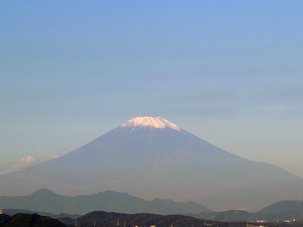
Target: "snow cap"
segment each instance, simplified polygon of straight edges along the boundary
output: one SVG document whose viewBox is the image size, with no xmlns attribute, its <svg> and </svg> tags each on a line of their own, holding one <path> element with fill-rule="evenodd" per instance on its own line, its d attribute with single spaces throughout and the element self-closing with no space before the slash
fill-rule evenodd
<svg viewBox="0 0 303 227">
<path fill-rule="evenodd" d="M 181 131 L 181 128 L 165 119 L 164 119 L 160 117 L 136 117 L 127 122 L 123 124 L 122 123 L 122 127 L 151 127 L 164 129 L 165 128 L 170 128 L 179 131 Z"/>
</svg>

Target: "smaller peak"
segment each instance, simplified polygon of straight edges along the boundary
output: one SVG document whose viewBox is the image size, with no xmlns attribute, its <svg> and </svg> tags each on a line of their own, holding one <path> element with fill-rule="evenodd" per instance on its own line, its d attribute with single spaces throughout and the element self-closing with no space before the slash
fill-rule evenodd
<svg viewBox="0 0 303 227">
<path fill-rule="evenodd" d="M 181 128 L 165 119 L 164 119 L 160 117 L 151 117 L 145 116 L 147 117 L 138 117 L 134 118 L 127 122 L 123 124 L 122 123 L 122 127 L 151 127 L 163 129 L 166 128 L 170 128 L 179 131 L 181 131 Z"/>
<path fill-rule="evenodd" d="M 32 196 L 52 196 L 57 195 L 57 194 L 50 190 L 48 189 L 43 188 L 39 189 L 31 194 L 29 195 Z"/>
</svg>

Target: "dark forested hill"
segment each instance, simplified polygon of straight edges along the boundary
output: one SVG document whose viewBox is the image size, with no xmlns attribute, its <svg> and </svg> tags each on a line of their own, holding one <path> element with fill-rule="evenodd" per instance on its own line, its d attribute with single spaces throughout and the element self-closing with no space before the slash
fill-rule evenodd
<svg viewBox="0 0 303 227">
<path fill-rule="evenodd" d="M 228 227 L 227 223 L 221 222 L 201 220 L 193 217 L 184 216 L 180 215 L 159 215 L 143 213 L 135 214 L 125 214 L 110 212 L 105 212 L 100 211 L 89 213 L 77 219 L 63 218 L 58 220 L 64 223 L 68 226 L 72 226 L 76 225 L 86 227 L 100 226 L 105 227 L 132 227 L 137 226 L 142 227 L 146 226 L 147 227 L 153 226 L 160 227 L 171 227 L 169 226 L 178 227 L 188 227 L 209 226 Z"/>
<path fill-rule="evenodd" d="M 19 213 L 12 216 L 6 215 L 7 214 L 0 215 L 0 227 L 50 227 L 66 227 L 66 225 L 55 219 L 45 216 L 41 216 L 37 214 L 25 214 Z"/>
</svg>

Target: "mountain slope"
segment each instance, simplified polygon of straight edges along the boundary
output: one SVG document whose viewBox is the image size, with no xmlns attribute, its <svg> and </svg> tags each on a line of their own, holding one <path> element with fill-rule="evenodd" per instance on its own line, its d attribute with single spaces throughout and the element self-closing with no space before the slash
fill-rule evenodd
<svg viewBox="0 0 303 227">
<path fill-rule="evenodd" d="M 5 195 L 17 195 L 29 193 L 40 188 L 49 188 L 57 193 L 69 195 L 88 194 L 109 190 L 124 192 L 147 199 L 160 198 L 166 198 L 178 201 L 185 201 L 192 200 L 201 202 L 212 209 L 250 208 L 255 209 L 260 208 L 283 199 L 286 195 L 293 194 L 303 188 L 302 179 L 278 167 L 264 163 L 253 162 L 232 154 L 212 145 L 188 132 L 174 124 L 162 118 L 142 117 L 144 118 L 135 118 L 127 122 L 89 143 L 59 158 L 33 166 L 21 171 L 0 175 L 0 194 Z M 252 204 L 248 203 L 247 198 L 256 202 Z M 277 188 L 278 183 L 281 187 Z"/>
<path fill-rule="evenodd" d="M 244 211 L 238 210 L 231 210 L 220 212 L 201 213 L 193 216 L 204 219 L 220 221 L 236 222 L 245 221 L 249 221 L 266 220 L 272 222 L 276 222 L 278 221 L 283 223 L 285 220 L 289 220 L 293 221 L 294 220 L 298 222 L 303 220 L 303 200 L 288 200 L 284 201 L 280 201 L 276 203 L 270 205 L 254 213 L 249 213 Z"/>
<path fill-rule="evenodd" d="M 280 201 L 264 208 L 257 212 L 257 213 L 268 214 L 277 214 L 296 213 L 302 213 L 303 215 L 303 200 L 301 199 L 299 200 L 292 200 Z"/>
</svg>

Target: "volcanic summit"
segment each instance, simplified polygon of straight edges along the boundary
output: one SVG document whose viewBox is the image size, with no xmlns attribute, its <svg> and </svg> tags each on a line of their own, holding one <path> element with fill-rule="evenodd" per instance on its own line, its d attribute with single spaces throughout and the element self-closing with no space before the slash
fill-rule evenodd
<svg viewBox="0 0 303 227">
<path fill-rule="evenodd" d="M 20 171 L 0 175 L 0 195 L 14 195 L 29 194 L 40 188 L 47 188 L 59 194 L 68 195 L 100 193 L 99 192 L 109 190 L 124 192 L 146 199 L 152 199 L 157 197 L 171 199 L 178 201 L 186 201 L 193 200 L 212 209 L 229 209 L 244 208 L 257 209 L 278 201 L 291 195 L 303 188 L 302 179 L 278 167 L 266 163 L 250 161 L 223 150 L 195 136 L 174 124 L 160 117 L 136 117 L 83 146 L 61 157 L 29 167 Z"/>
</svg>

